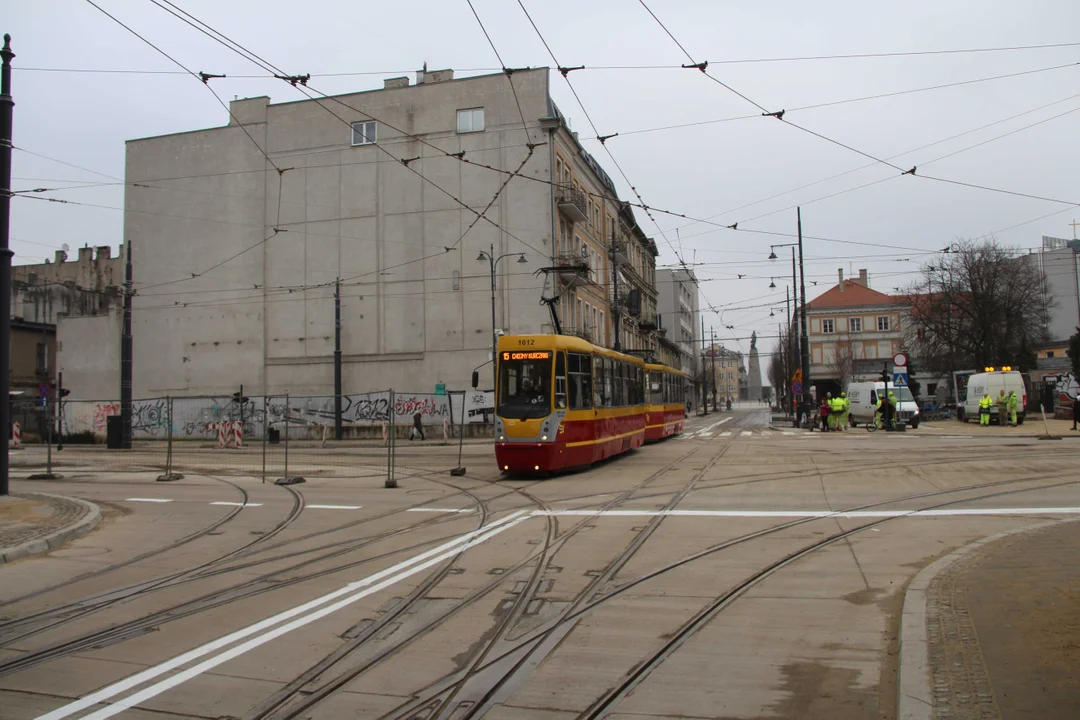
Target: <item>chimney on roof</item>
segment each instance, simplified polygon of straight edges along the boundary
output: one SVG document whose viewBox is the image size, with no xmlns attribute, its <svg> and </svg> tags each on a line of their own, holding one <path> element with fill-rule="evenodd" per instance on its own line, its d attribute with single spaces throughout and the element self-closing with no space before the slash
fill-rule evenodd
<svg viewBox="0 0 1080 720">
<path fill-rule="evenodd" d="M 859 274 L 859 283 L 863 286 L 868 288 L 868 277 L 866 269 L 860 269 Z"/>
<path fill-rule="evenodd" d="M 61 264 L 67 259 L 67 255 L 66 251 L 62 250 L 55 250 L 55 264 Z"/>
<path fill-rule="evenodd" d="M 838 286 L 840 291 L 843 292 L 844 290 L 844 280 L 843 271 L 841 267 L 838 271 L 839 281 Z"/>
<path fill-rule="evenodd" d="M 393 89 L 409 87 L 409 79 L 406 75 L 401 77 L 390 78 L 384 80 L 384 89 Z"/>
<path fill-rule="evenodd" d="M 89 247 L 84 246 L 84 247 L 78 249 L 78 261 L 81 263 L 88 263 L 92 261 L 94 249 Z"/>
<path fill-rule="evenodd" d="M 100 261 L 110 259 L 111 255 L 111 246 L 99 246 L 96 250 L 96 259 Z"/>
</svg>

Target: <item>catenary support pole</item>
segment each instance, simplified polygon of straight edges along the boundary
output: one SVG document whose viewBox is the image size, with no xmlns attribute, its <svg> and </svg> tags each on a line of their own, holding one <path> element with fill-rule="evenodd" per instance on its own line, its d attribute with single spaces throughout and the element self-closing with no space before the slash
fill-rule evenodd
<svg viewBox="0 0 1080 720">
<path fill-rule="evenodd" d="M 126 253 L 123 307 L 123 320 L 121 344 L 121 448 L 130 449 L 132 445 L 133 346 L 132 329 L 133 272 L 131 239 L 129 236 L 124 244 Z"/>
<path fill-rule="evenodd" d="M 810 353 L 808 337 L 808 327 L 805 282 L 805 275 L 802 237 L 801 208 L 797 208 L 798 251 L 799 257 L 801 321 L 801 333 L 800 344 L 801 366 L 803 378 L 803 392 L 801 405 L 804 409 L 803 417 L 808 419 L 811 408 L 809 403 L 811 383 L 810 372 Z"/>
<path fill-rule="evenodd" d="M 702 390 L 701 394 L 703 410 L 703 415 L 708 416 L 708 405 L 709 385 L 706 367 L 706 359 L 705 342 L 706 340 L 704 326 L 704 318 L 702 314 L 700 318 L 701 325 L 702 345 Z"/>
<path fill-rule="evenodd" d="M 342 411 L 342 362 L 341 339 L 341 311 L 340 278 L 335 280 L 335 339 L 334 362 L 334 406 L 335 440 L 339 441 L 343 440 Z"/>
<path fill-rule="evenodd" d="M 3 47 L 0 53 L 2 64 L 0 71 L 0 398 L 0 424 L 5 434 L 5 447 L 0 454 L 0 496 L 9 495 L 9 462 L 7 444 L 11 431 L 10 395 L 10 342 L 11 262 L 13 253 L 9 247 L 12 134 L 14 101 L 11 92 L 11 61 L 15 56 L 10 47 L 10 35 L 5 34 Z"/>
<path fill-rule="evenodd" d="M 612 288 L 613 286 L 611 301 L 613 309 L 614 335 L 613 349 L 616 351 L 621 351 L 620 326 L 621 322 L 621 305 L 619 297 L 618 282 L 618 263 L 616 262 L 617 244 L 616 226 L 613 223 L 612 230 L 611 261 L 612 271 Z"/>
</svg>

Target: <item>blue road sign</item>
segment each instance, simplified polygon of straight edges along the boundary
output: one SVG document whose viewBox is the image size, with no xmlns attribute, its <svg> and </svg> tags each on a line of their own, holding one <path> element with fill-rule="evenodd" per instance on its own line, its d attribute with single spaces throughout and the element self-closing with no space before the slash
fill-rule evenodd
<svg viewBox="0 0 1080 720">
<path fill-rule="evenodd" d="M 40 397 L 47 397 L 51 391 L 51 387 L 47 384 L 43 383 L 39 385 L 38 389 Z"/>
<path fill-rule="evenodd" d="M 801 395 L 803 391 L 803 385 L 801 381 L 797 381 L 792 384 L 792 391 L 794 395 Z"/>
<path fill-rule="evenodd" d="M 896 387 L 908 387 L 908 374 L 905 372 L 893 372 L 893 385 Z"/>
</svg>

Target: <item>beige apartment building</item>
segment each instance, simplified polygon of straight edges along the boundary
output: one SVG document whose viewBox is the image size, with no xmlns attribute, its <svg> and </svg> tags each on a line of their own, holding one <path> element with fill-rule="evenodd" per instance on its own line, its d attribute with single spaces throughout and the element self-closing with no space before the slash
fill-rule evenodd
<svg viewBox="0 0 1080 720">
<path fill-rule="evenodd" d="M 853 380 L 880 377 L 884 361 L 889 360 L 903 348 L 902 326 L 905 310 L 900 298 L 884 294 L 870 288 L 866 270 L 860 270 L 858 279 L 845 279 L 839 270 L 839 283 L 807 304 L 807 313 L 810 350 L 810 378 L 820 397 L 826 392 L 838 392 Z"/>
</svg>

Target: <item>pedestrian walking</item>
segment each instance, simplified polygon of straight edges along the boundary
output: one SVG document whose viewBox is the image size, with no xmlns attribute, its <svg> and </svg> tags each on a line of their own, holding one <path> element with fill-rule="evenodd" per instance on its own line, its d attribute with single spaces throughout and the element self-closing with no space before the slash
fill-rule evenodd
<svg viewBox="0 0 1080 720">
<path fill-rule="evenodd" d="M 829 428 L 829 421 L 831 409 L 830 403 L 831 397 L 831 393 L 828 393 L 826 397 L 822 399 L 819 409 L 819 421 L 822 432 L 826 432 Z"/>
<path fill-rule="evenodd" d="M 990 411 L 994 403 L 988 392 L 985 392 L 983 397 L 979 400 L 979 418 L 980 426 L 990 426 Z"/>
<path fill-rule="evenodd" d="M 1073 425 L 1072 430 L 1078 430 L 1078 422 L 1080 422 L 1080 390 L 1078 390 L 1073 399 Z"/>
<path fill-rule="evenodd" d="M 418 435 L 423 442 L 427 439 L 424 433 L 422 422 L 422 416 L 420 412 L 413 415 L 413 425 L 410 431 L 410 440 L 413 440 Z"/>
<path fill-rule="evenodd" d="M 1011 426 L 1016 427 L 1018 424 L 1018 413 L 1019 401 L 1018 397 L 1014 391 L 1010 391 L 1008 398 L 1007 405 L 1009 420 Z"/>
</svg>

